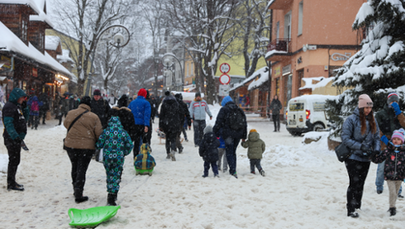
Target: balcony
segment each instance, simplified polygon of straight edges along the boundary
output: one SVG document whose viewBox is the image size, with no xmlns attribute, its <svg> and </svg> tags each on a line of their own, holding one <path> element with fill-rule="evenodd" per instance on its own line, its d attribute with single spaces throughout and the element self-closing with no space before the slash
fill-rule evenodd
<svg viewBox="0 0 405 229">
<path fill-rule="evenodd" d="M 270 9 L 279 10 L 285 10 L 289 8 L 293 2 L 293 0 L 270 0 L 268 4 L 268 8 Z"/>
<path fill-rule="evenodd" d="M 286 60 L 290 58 L 290 39 L 286 39 L 282 38 L 280 39 L 276 39 L 269 43 L 267 51 L 265 58 L 269 61 L 282 61 Z"/>
</svg>

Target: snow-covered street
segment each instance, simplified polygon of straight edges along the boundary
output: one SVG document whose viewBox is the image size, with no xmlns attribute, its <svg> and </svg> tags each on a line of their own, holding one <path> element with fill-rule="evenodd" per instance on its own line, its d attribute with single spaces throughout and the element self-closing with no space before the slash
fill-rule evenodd
<svg viewBox="0 0 405 229">
<path fill-rule="evenodd" d="M 192 140 L 193 130 L 187 131 L 189 142 L 183 142 L 184 153 L 176 155 L 177 162 L 167 161 L 164 145 L 160 144 L 156 132 L 152 133 L 152 155 L 156 158 L 157 165 L 152 176 L 135 176 L 132 152 L 126 159 L 122 181 L 117 203 L 122 207 L 116 216 L 97 228 L 197 228 L 213 229 L 218 228 L 368 228 L 405 228 L 405 200 L 397 200 L 398 215 L 390 218 L 388 211 L 388 188 L 385 183 L 384 192 L 380 195 L 376 194 L 374 185 L 376 165 L 372 164 L 366 181 L 362 207 L 359 218 L 355 219 L 346 217 L 346 193 L 348 178 L 344 165 L 337 160 L 334 152 L 327 149 L 326 132 L 320 141 L 306 145 L 301 142 L 303 138 L 291 136 L 282 124 L 281 132 L 273 132 L 273 122 L 248 122 L 248 130 L 255 128 L 267 145 L 262 164 L 266 177 L 250 174 L 247 150 L 239 146 L 237 151 L 238 157 L 237 166 L 238 180 L 226 173 L 220 172 L 220 178 L 214 178 L 211 170 L 208 178 L 202 178 L 203 163 Z M 62 126 L 55 126 L 58 120 L 48 120 L 46 125 L 40 125 L 37 131 L 29 129 L 26 139 L 30 152 L 22 151 L 22 157 L 16 178 L 25 188 L 24 192 L 6 190 L 6 176 L 7 152 L 1 139 L 0 148 L 0 197 L 0 228 L 69 228 L 68 208 L 87 208 L 106 205 L 106 187 L 104 166 L 93 160 L 88 169 L 84 194 L 90 197 L 89 201 L 78 204 L 74 201 L 70 175 L 70 162 L 66 152 L 62 150 L 62 142 L 67 130 Z M 215 117 L 207 122 L 213 125 L 220 107 L 216 105 L 210 108 Z M 155 120 L 154 130 L 159 120 Z"/>
</svg>

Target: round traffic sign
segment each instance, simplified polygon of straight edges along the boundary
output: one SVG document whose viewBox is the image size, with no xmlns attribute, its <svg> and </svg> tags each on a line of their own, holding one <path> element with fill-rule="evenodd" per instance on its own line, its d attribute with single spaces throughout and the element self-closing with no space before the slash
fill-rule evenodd
<svg viewBox="0 0 405 229">
<path fill-rule="evenodd" d="M 221 75 L 219 79 L 221 84 L 224 85 L 225 85 L 229 84 L 231 79 L 230 76 L 225 73 L 222 75 Z"/>
<path fill-rule="evenodd" d="M 227 63 L 222 63 L 220 66 L 220 72 L 226 74 L 230 71 L 230 65 Z"/>
</svg>

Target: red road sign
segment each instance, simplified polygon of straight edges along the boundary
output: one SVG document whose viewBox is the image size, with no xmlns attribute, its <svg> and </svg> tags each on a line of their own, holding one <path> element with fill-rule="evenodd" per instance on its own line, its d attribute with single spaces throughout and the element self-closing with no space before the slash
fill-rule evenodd
<svg viewBox="0 0 405 229">
<path fill-rule="evenodd" d="M 231 79 L 230 76 L 225 73 L 221 75 L 219 79 L 221 84 L 224 85 L 225 85 L 229 84 Z"/>
<path fill-rule="evenodd" d="M 220 72 L 225 74 L 229 73 L 230 69 L 230 65 L 227 63 L 222 63 L 220 66 Z"/>
</svg>

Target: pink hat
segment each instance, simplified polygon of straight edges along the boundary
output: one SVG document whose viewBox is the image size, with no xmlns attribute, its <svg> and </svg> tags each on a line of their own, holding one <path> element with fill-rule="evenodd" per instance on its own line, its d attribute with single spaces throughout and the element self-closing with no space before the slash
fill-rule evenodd
<svg viewBox="0 0 405 229">
<path fill-rule="evenodd" d="M 396 130 L 393 132 L 393 136 L 392 134 L 391 139 L 395 138 L 399 138 L 403 144 L 404 142 L 404 136 L 402 132 L 398 130 Z"/>
<path fill-rule="evenodd" d="M 373 102 L 370 97 L 366 94 L 363 94 L 359 96 L 358 107 L 359 108 L 369 107 L 373 107 Z"/>
</svg>

